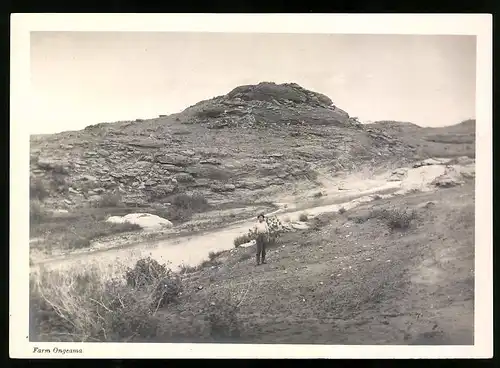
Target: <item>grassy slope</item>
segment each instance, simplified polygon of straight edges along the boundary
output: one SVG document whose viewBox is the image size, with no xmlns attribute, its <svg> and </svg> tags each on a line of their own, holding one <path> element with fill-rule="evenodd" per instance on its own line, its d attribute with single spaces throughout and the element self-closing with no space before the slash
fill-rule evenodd
<svg viewBox="0 0 500 368">
<path fill-rule="evenodd" d="M 390 344 L 473 344 L 474 198 L 472 183 L 465 187 L 444 190 L 431 194 L 415 194 L 407 197 L 376 202 L 343 214 L 323 217 L 323 224 L 302 233 L 289 233 L 282 239 L 279 248 L 270 251 L 268 264 L 260 267 L 254 266 L 253 249 L 239 249 L 231 254 L 220 269 L 206 269 L 185 281 L 187 292 L 179 309 L 195 310 L 211 299 L 218 300 L 225 294 L 240 300 L 244 291 L 249 290 L 240 308 L 239 316 L 241 323 L 246 324 L 243 340 L 258 343 Z M 366 218 L 366 208 L 374 206 L 404 208 L 415 208 L 432 200 L 434 205 L 417 209 L 418 218 L 407 231 L 389 231 L 382 219 L 371 218 L 364 222 L 349 221 L 349 217 Z"/>
</svg>

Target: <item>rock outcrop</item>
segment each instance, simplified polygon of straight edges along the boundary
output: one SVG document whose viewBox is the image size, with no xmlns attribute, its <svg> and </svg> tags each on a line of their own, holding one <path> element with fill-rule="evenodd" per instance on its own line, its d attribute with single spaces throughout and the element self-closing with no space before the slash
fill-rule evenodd
<svg viewBox="0 0 500 368">
<path fill-rule="evenodd" d="M 364 164 L 373 167 L 390 162 L 405 163 L 412 162 L 417 150 L 399 137 L 374 126 L 365 126 L 335 105 L 329 97 L 305 89 L 296 84 L 277 84 L 266 82 L 255 85 L 237 87 L 226 95 L 199 102 L 180 113 L 147 120 L 138 119 L 93 125 L 83 130 L 31 137 L 31 183 L 41 182 L 51 190 L 45 200 L 71 207 L 102 201 L 111 194 L 119 196 L 125 205 L 135 207 L 168 202 L 173 195 L 180 193 L 200 193 L 213 202 L 222 201 L 263 199 L 270 192 L 288 190 L 297 183 L 315 184 L 319 169 L 330 174 L 360 169 Z"/>
</svg>

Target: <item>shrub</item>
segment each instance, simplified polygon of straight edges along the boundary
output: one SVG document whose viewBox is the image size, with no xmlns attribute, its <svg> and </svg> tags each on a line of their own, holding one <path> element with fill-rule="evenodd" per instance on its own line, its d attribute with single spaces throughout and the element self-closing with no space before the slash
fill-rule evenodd
<svg viewBox="0 0 500 368">
<path fill-rule="evenodd" d="M 302 213 L 301 215 L 300 213 L 299 220 L 299 221 L 303 222 L 307 222 L 308 220 L 308 215 L 306 213 Z"/>
<path fill-rule="evenodd" d="M 189 194 L 176 194 L 168 199 L 171 205 L 166 209 L 165 208 L 164 213 L 156 213 L 160 216 L 168 219 L 175 222 L 183 222 L 187 221 L 191 218 L 194 213 L 201 212 L 205 211 L 211 208 L 211 207 L 207 200 L 203 195 L 199 194 L 187 195 Z"/>
<path fill-rule="evenodd" d="M 383 209 L 381 210 L 374 210 L 371 216 L 376 217 L 385 221 L 391 230 L 404 230 L 409 228 L 413 220 L 417 218 L 416 210 L 409 211 L 405 209 Z"/>
<path fill-rule="evenodd" d="M 45 210 L 43 208 L 39 200 L 30 200 L 30 223 L 31 225 L 38 224 L 44 220 L 46 218 L 47 214 Z"/>
<path fill-rule="evenodd" d="M 128 286 L 139 289 L 146 287 L 153 287 L 154 301 L 158 308 L 177 299 L 182 289 L 180 278 L 164 265 L 149 257 L 137 261 L 134 269 L 128 268 L 125 274 L 125 279 Z"/>
<path fill-rule="evenodd" d="M 121 205 L 122 201 L 121 195 L 117 193 L 110 193 L 102 196 L 95 204 L 96 206 L 100 208 L 113 207 L 117 207 Z"/>
<path fill-rule="evenodd" d="M 195 272 L 199 270 L 199 267 L 190 266 L 190 265 L 181 264 L 179 267 L 179 273 L 182 274 L 187 274 Z"/>
<path fill-rule="evenodd" d="M 41 179 L 35 178 L 30 178 L 30 198 L 32 199 L 36 199 L 40 201 L 44 199 L 49 196 L 49 192 L 45 184 Z"/>
<path fill-rule="evenodd" d="M 343 207 L 341 207 L 338 211 L 339 214 L 342 214 L 346 212 L 346 209 Z"/>
<path fill-rule="evenodd" d="M 250 230 L 249 233 L 236 237 L 233 242 L 235 248 L 238 248 L 240 245 L 245 244 L 253 240 Z"/>
<path fill-rule="evenodd" d="M 195 212 L 207 210 L 210 206 L 207 200 L 203 195 L 199 194 L 188 195 L 186 194 L 177 194 L 170 198 L 170 203 L 175 207 L 187 210 L 191 210 Z"/>
<path fill-rule="evenodd" d="M 80 272 L 74 269 L 67 272 L 53 271 L 49 272 L 42 269 L 38 275 L 32 274 L 30 278 L 30 330 L 37 336 L 30 336 L 31 340 L 46 341 L 108 341 L 123 342 L 139 338 L 143 340 L 158 337 L 162 332 L 163 318 L 159 318 L 156 313 L 159 308 L 175 300 L 182 290 L 180 279 L 163 265 L 149 258 L 138 260 L 134 268 L 129 268 L 123 278 L 104 279 L 101 271 L 95 268 L 88 268 Z"/>
<path fill-rule="evenodd" d="M 241 336 L 242 330 L 242 323 L 239 321 L 237 311 L 239 305 L 227 298 L 218 298 L 215 302 L 213 301 L 203 310 L 208 327 L 210 336 L 213 340 L 220 341 L 230 340 Z"/>
<path fill-rule="evenodd" d="M 268 241 L 270 246 L 275 245 L 281 235 L 285 230 L 280 220 L 275 216 L 271 217 L 266 217 L 266 221 L 269 228 Z M 236 248 L 243 244 L 244 244 L 256 239 L 257 233 L 252 229 L 250 229 L 247 234 L 242 235 L 234 239 L 234 244 Z"/>
<path fill-rule="evenodd" d="M 215 252 L 211 251 L 208 256 L 209 256 L 209 260 L 212 261 L 216 259 L 218 257 L 224 252 L 222 251 Z"/>
</svg>

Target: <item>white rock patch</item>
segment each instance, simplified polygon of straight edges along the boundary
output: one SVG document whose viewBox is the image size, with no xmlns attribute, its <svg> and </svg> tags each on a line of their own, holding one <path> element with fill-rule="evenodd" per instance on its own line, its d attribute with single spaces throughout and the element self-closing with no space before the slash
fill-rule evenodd
<svg viewBox="0 0 500 368">
<path fill-rule="evenodd" d="M 165 228 L 169 228 L 173 227 L 172 222 L 156 215 L 145 213 L 134 213 L 123 216 L 111 216 L 105 221 L 113 223 L 129 223 L 138 225 L 142 228 L 146 230 L 159 230 Z"/>
</svg>

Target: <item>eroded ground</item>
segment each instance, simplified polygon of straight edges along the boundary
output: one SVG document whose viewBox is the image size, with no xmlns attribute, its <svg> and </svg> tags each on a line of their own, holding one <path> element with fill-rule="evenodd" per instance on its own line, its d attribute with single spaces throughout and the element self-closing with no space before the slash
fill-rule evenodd
<svg viewBox="0 0 500 368">
<path fill-rule="evenodd" d="M 285 234 L 277 247 L 269 251 L 268 264 L 256 267 L 254 263 L 253 248 L 239 249 L 219 255 L 220 266 L 205 269 L 185 277 L 186 290 L 179 305 L 187 321 L 212 300 L 224 298 L 240 301 L 238 317 L 242 325 L 246 326 L 239 340 L 256 343 L 384 344 L 473 344 L 474 266 L 474 192 L 472 182 L 463 186 L 430 193 L 419 193 L 397 198 L 375 201 L 342 214 L 322 215 L 311 221 L 312 229 L 301 232 Z M 369 216 L 374 208 L 407 208 L 416 210 L 417 216 L 408 230 L 390 230 L 385 220 Z"/>
</svg>

